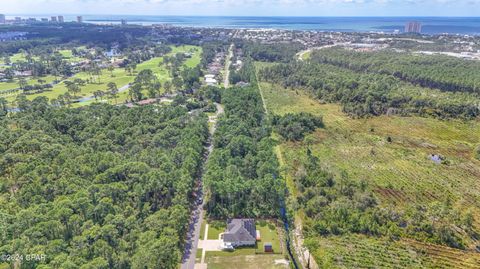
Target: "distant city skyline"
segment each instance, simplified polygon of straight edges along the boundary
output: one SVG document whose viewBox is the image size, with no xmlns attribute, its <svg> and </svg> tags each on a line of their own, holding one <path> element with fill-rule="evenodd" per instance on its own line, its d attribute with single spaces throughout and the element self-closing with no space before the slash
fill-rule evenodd
<svg viewBox="0 0 480 269">
<path fill-rule="evenodd" d="M 198 16 L 452 16 L 475 17 L 480 16 L 480 0 L 338 0 L 209 0 L 95 0 L 2 0 L 2 7 L 0 7 L 0 13 L 8 16 L 19 15 L 119 15 L 175 15 Z"/>
</svg>

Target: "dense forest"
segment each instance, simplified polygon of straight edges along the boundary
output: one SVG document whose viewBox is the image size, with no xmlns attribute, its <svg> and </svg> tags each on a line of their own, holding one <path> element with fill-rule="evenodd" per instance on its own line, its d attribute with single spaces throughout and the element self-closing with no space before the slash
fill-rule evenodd
<svg viewBox="0 0 480 269">
<path fill-rule="evenodd" d="M 0 51 L 7 53 L 15 53 L 22 49 L 26 50 L 33 49 L 41 45 L 56 45 L 72 43 L 90 44 L 102 47 L 107 48 L 113 43 L 119 44 L 122 49 L 134 45 L 145 44 L 145 39 L 133 37 L 144 37 L 150 33 L 149 29 L 142 27 L 129 27 L 101 26 L 86 24 L 66 23 L 59 27 L 52 27 L 48 25 L 28 25 L 22 26 L 21 25 L 0 27 L 0 32 L 6 32 L 11 30 L 23 32 L 27 32 L 28 40 L 0 42 Z"/>
<path fill-rule="evenodd" d="M 252 58 L 257 61 L 274 62 L 289 62 L 293 60 L 296 53 L 305 48 L 303 45 L 296 43 L 287 43 L 289 44 L 282 43 L 270 44 L 266 44 L 255 42 L 241 42 L 237 44 L 237 45 L 245 50 L 247 56 Z"/>
<path fill-rule="evenodd" d="M 441 118 L 474 118 L 480 116 L 480 109 L 478 105 L 480 98 L 476 93 L 458 91 L 454 92 L 445 92 L 441 90 L 421 87 L 402 80 L 394 74 L 390 74 L 383 72 L 367 72 L 333 65 L 322 60 L 321 56 L 314 54 L 309 62 L 293 62 L 282 64 L 277 64 L 261 69 L 259 73 L 260 80 L 279 84 L 291 88 L 303 88 L 319 99 L 328 102 L 340 102 L 343 106 L 343 110 L 350 115 L 361 117 L 371 115 L 394 114 L 406 115 L 415 114 L 424 116 L 428 115 Z M 474 73 L 476 69 L 472 66 L 467 72 Z M 414 62 L 410 64 L 415 67 Z M 442 77 L 439 72 L 438 77 Z"/>
<path fill-rule="evenodd" d="M 480 94 L 480 63 L 477 61 L 470 61 L 447 56 L 403 53 L 391 51 L 369 52 L 358 52 L 337 48 L 318 50 L 312 53 L 310 61 L 314 63 L 324 63 L 350 69 L 359 72 L 366 72 L 391 75 L 419 86 L 424 87 L 439 89 L 443 91 L 458 92 L 467 92 Z"/>
<path fill-rule="evenodd" d="M 278 215 L 279 202 L 284 192 L 283 181 L 279 178 L 278 163 L 273 150 L 274 143 L 270 136 L 271 128 L 264 112 L 261 98 L 257 87 L 254 85 L 249 87 L 237 87 L 226 90 L 222 96 L 222 102 L 225 107 L 225 114 L 219 120 L 217 129 L 214 138 L 214 149 L 207 165 L 207 171 L 205 177 L 205 183 L 207 195 L 207 209 L 210 216 L 214 218 L 237 217 L 266 217 Z"/>
<path fill-rule="evenodd" d="M 42 97 L 31 102 L 25 100 L 19 112 L 0 119 L 0 255 L 13 255 L 17 253 L 44 253 L 47 259 L 41 261 L 22 261 L 19 268 L 176 268 L 180 259 L 183 239 L 189 221 L 192 191 L 203 159 L 204 144 L 208 135 L 207 117 L 189 115 L 186 109 L 179 106 L 156 107 L 150 106 L 131 108 L 102 105 L 94 105 L 79 109 L 49 107 L 47 99 Z"/>
</svg>

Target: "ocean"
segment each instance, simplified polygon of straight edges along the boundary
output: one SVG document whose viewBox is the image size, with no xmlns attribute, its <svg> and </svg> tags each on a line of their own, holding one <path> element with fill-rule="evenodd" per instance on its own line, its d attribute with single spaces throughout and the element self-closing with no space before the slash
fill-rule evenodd
<svg viewBox="0 0 480 269">
<path fill-rule="evenodd" d="M 418 21 L 422 23 L 422 32 L 426 34 L 441 34 L 443 33 L 469 35 L 480 35 L 480 17 L 272 17 L 220 16 L 216 17 L 206 16 L 150 16 L 128 15 L 83 15 L 84 22 L 99 24 L 118 24 L 123 18 L 130 24 L 150 25 L 155 24 L 169 24 L 178 26 L 223 28 L 276 29 L 301 30 L 335 31 L 344 32 L 382 32 L 389 33 L 398 30 L 403 33 L 405 24 L 410 21 Z M 70 16 L 66 15 L 64 21 L 72 21 L 76 20 L 76 16 Z M 21 17 L 51 17 L 46 15 L 40 16 L 31 16 L 25 15 Z M 12 18 L 15 16 L 7 16 L 7 18 Z"/>
</svg>

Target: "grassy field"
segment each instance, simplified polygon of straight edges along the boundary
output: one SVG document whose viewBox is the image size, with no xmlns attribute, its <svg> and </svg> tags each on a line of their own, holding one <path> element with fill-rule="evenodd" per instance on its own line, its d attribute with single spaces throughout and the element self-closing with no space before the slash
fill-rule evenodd
<svg viewBox="0 0 480 269">
<path fill-rule="evenodd" d="M 135 78 L 135 74 L 131 75 L 126 72 L 123 68 L 116 68 L 113 72 L 113 74 L 107 70 L 103 70 L 96 83 L 86 85 L 81 88 L 81 92 L 76 98 L 92 96 L 95 91 L 102 90 L 106 90 L 108 83 L 113 82 L 120 88 L 132 82 Z M 170 79 L 168 71 L 165 67 L 158 65 L 163 61 L 163 57 L 157 57 L 139 64 L 137 66 L 136 73 L 146 69 L 151 69 L 158 77 L 161 83 L 163 83 Z M 200 62 L 201 52 L 201 48 L 193 46 L 181 46 L 177 47 L 172 47 L 172 51 L 170 55 L 180 52 L 194 52 L 194 55 L 185 62 L 185 66 L 195 66 Z M 64 83 L 59 83 L 53 87 L 50 91 L 46 91 L 42 93 L 29 95 L 26 97 L 31 100 L 39 96 L 45 96 L 51 100 L 57 98 L 61 95 L 66 93 L 67 89 Z M 128 98 L 128 90 L 120 93 L 116 101 L 118 103 L 124 103 Z M 86 80 L 91 76 L 85 72 L 81 72 L 74 75 L 70 80 L 78 78 Z M 74 104 L 74 106 L 81 106 L 96 102 L 94 99 L 90 101 Z M 13 101 L 17 97 L 14 95 L 10 95 L 6 97 L 9 102 Z M 115 103 L 115 100 L 107 100 L 111 103 Z M 2 89 L 2 83 L 0 83 L 0 89 Z M 10 86 L 18 87 L 18 85 L 12 85 Z"/>
<path fill-rule="evenodd" d="M 319 238 L 320 249 L 314 254 L 319 262 L 320 268 L 478 268 L 480 261 L 480 255 L 473 255 L 470 253 L 436 245 L 431 245 L 407 240 L 391 241 L 379 238 L 373 238 L 360 235 L 348 235 L 350 236 Z"/>
<path fill-rule="evenodd" d="M 267 243 L 272 243 L 272 246 L 274 253 L 278 253 L 280 254 L 283 252 L 280 243 L 280 239 L 278 234 L 277 227 L 273 224 L 269 222 L 267 223 L 263 223 L 257 222 L 256 228 L 260 231 L 261 240 L 257 242 L 257 252 L 260 253 L 264 252 L 264 244 Z"/>
<path fill-rule="evenodd" d="M 69 62 L 79 62 L 85 60 L 84 58 L 75 56 L 73 55 L 72 50 L 66 49 L 62 50 L 57 51 L 63 56 L 63 58 Z"/>
<path fill-rule="evenodd" d="M 26 61 L 26 55 L 23 53 L 17 53 L 10 56 L 10 61 L 13 63 L 21 61 Z M 0 64 L 4 64 L 4 57 L 0 57 Z"/>
<path fill-rule="evenodd" d="M 408 205 L 431 203 L 439 200 L 444 201 L 448 199 L 452 202 L 452 206 L 464 211 L 469 210 L 474 213 L 476 228 L 480 227 L 480 161 L 473 159 L 473 150 L 480 142 L 480 122 L 444 121 L 430 118 L 385 116 L 362 119 L 352 119 L 343 113 L 340 106 L 335 104 L 322 104 L 299 91 L 287 89 L 274 85 L 262 83 L 261 87 L 269 112 L 276 114 L 307 112 L 317 115 L 323 116 L 326 127 L 306 137 L 303 142 L 283 142 L 277 148 L 277 155 L 283 163 L 288 174 L 293 174 L 296 170 L 297 160 L 306 154 L 305 150 L 308 145 L 315 155 L 320 158 L 323 168 L 337 174 L 344 170 L 353 178 L 366 180 L 372 185 L 372 190 L 383 205 L 395 207 L 400 211 Z M 398 262 L 409 264 L 412 268 L 432 265 L 442 267 L 472 268 L 472 263 L 458 263 L 456 256 L 479 261 L 480 254 L 469 251 L 465 252 L 440 246 L 426 244 L 410 241 L 402 241 L 393 247 L 390 240 L 378 238 L 320 238 L 322 252 L 315 253 L 317 260 L 324 261 L 326 256 L 335 267 L 396 267 L 397 260 L 393 259 L 389 265 L 389 259 L 376 259 L 380 255 L 404 255 L 405 259 L 399 258 Z M 440 154 L 446 158 L 446 163 L 438 165 L 429 159 L 429 154 Z M 347 244 L 350 240 L 357 240 L 359 245 L 366 250 L 362 252 L 353 251 L 354 248 Z M 287 184 L 291 193 L 296 194 L 295 186 L 287 175 Z M 421 254 L 425 256 L 419 264 L 415 264 L 416 256 Z M 383 248 L 376 245 L 392 247 L 388 251 Z M 387 137 L 391 137 L 392 143 L 387 142 Z M 380 264 L 369 264 L 377 260 Z M 452 255 L 442 254 L 447 251 Z M 475 246 L 473 240 L 470 247 Z"/>
<path fill-rule="evenodd" d="M 69 62 L 78 62 L 84 60 L 84 58 L 73 56 L 72 50 L 68 49 L 57 50 L 63 57 L 63 58 Z M 17 53 L 10 56 L 10 61 L 13 63 L 22 61 L 26 61 L 26 54 L 24 53 Z M 4 58 L 0 56 L 0 64 L 4 64 Z M 38 60 L 39 57 L 35 56 L 31 58 Z"/>
<path fill-rule="evenodd" d="M 200 263 L 201 261 L 202 254 L 203 250 L 202 248 L 198 248 L 196 254 L 195 261 L 196 263 Z"/>
<path fill-rule="evenodd" d="M 2 94 L 1 91 L 19 88 L 19 86 L 18 79 L 15 79 L 11 82 L 4 82 L 0 83 L 0 95 Z M 56 77 L 52 76 L 44 76 L 46 77 L 29 78 L 27 79 L 27 83 L 30 85 L 41 84 L 37 81 L 39 80 L 43 80 L 47 83 L 50 83 L 54 81 Z"/>
</svg>

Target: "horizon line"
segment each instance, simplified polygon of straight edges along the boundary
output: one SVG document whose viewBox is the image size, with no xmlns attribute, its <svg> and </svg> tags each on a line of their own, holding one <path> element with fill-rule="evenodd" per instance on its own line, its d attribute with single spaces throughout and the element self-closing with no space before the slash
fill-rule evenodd
<svg viewBox="0 0 480 269">
<path fill-rule="evenodd" d="M 3 13 L 3 15 L 8 16 L 52 16 L 56 14 L 58 16 L 96 16 L 151 16 L 174 17 L 248 17 L 253 18 L 257 17 L 288 18 L 353 18 L 480 18 L 480 16 L 443 16 L 421 15 L 395 15 L 387 16 L 367 15 L 351 16 L 339 15 L 333 16 L 329 15 L 315 16 L 308 15 L 304 16 L 275 15 L 257 15 L 253 16 L 245 15 L 163 15 L 159 14 L 155 15 L 149 14 L 88 14 L 76 13 L 78 14 L 66 13 L 62 14 L 56 13 L 43 13 L 39 14 L 17 13 L 7 14 L 9 13 Z"/>
</svg>

